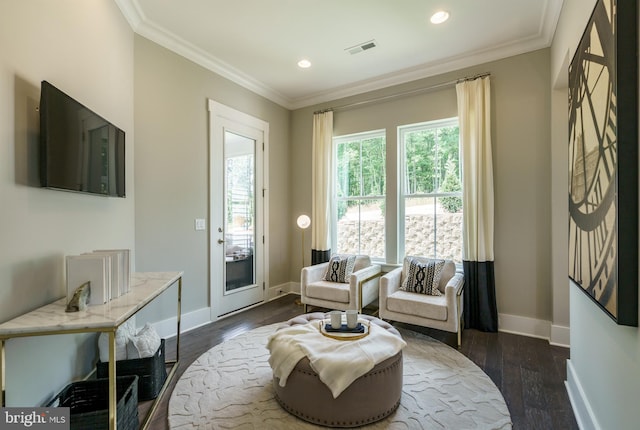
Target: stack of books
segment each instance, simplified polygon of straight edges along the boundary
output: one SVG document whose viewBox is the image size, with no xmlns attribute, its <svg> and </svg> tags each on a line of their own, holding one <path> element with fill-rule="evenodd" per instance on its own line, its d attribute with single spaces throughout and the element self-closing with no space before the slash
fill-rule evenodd
<svg viewBox="0 0 640 430">
<path fill-rule="evenodd" d="M 130 251 L 126 249 L 118 249 L 116 250 L 96 250 L 92 252 L 79 255 L 66 256 L 67 303 L 71 300 L 77 288 L 88 282 L 90 286 L 89 305 L 104 304 L 130 291 Z"/>
</svg>

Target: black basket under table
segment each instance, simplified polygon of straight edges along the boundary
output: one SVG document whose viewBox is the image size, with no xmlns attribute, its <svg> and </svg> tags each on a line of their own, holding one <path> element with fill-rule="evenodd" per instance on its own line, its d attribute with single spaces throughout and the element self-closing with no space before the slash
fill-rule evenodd
<svg viewBox="0 0 640 430">
<path fill-rule="evenodd" d="M 161 339 L 160 346 L 154 355 L 150 357 L 135 359 L 120 360 L 116 361 L 116 375 L 136 375 L 139 377 L 138 382 L 138 399 L 143 401 L 153 399 L 157 397 L 167 377 L 165 358 L 165 339 Z M 99 362 L 97 364 L 97 378 L 108 378 L 108 362 Z"/>
<path fill-rule="evenodd" d="M 46 407 L 70 407 L 70 429 L 75 430 L 89 429 L 94 430 L 109 430 L 109 379 L 101 378 L 97 379 L 74 382 L 66 386 L 52 401 L 48 403 Z M 135 430 L 139 427 L 137 390 L 138 386 L 138 376 L 121 376 L 116 378 L 117 417 L 117 430 Z"/>
</svg>

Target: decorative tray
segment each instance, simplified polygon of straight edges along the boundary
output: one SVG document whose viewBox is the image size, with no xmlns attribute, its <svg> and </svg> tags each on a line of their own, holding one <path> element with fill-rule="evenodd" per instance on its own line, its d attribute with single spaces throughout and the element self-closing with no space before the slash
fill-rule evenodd
<svg viewBox="0 0 640 430">
<path fill-rule="evenodd" d="M 365 320 L 359 320 L 356 328 L 352 329 L 347 328 L 346 324 L 342 324 L 341 329 L 335 329 L 331 328 L 330 320 L 324 319 L 319 322 L 319 329 L 321 334 L 327 337 L 338 340 L 355 340 L 363 338 L 369 335 L 369 321 Z"/>
</svg>

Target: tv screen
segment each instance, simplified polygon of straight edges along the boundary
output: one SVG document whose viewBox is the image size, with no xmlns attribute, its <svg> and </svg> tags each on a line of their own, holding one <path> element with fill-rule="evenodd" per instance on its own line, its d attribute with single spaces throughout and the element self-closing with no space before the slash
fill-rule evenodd
<svg viewBox="0 0 640 430">
<path fill-rule="evenodd" d="M 125 132 L 86 107 L 46 81 L 42 81 L 41 88 L 40 111 L 40 178 L 42 187 L 78 192 L 120 197 L 125 197 Z"/>
</svg>

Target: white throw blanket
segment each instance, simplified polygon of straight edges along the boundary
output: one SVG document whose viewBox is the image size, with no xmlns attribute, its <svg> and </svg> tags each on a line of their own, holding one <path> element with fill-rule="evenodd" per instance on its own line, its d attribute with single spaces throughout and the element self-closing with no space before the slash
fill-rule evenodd
<svg viewBox="0 0 640 430">
<path fill-rule="evenodd" d="M 301 358 L 307 356 L 313 369 L 318 375 L 320 379 L 331 391 L 334 398 L 338 397 L 352 382 L 370 370 L 377 364 L 393 356 L 403 349 L 406 345 L 406 341 L 375 324 L 369 324 L 369 335 L 357 340 L 338 340 L 327 337 L 320 333 L 319 326 L 320 322 L 316 320 L 308 323 L 281 328 L 269 337 L 267 347 L 270 352 L 269 364 L 273 370 L 275 376 L 279 378 L 279 384 L 284 387 L 289 375 Z"/>
</svg>

